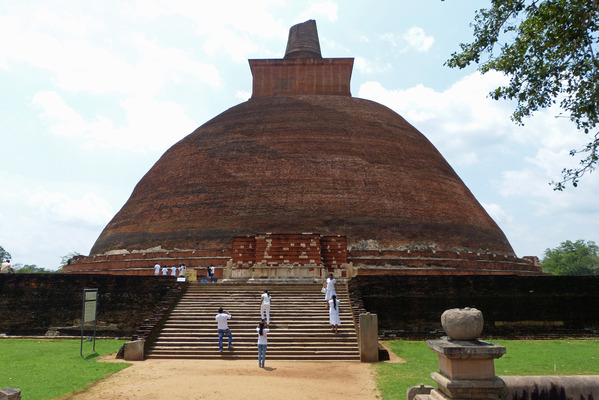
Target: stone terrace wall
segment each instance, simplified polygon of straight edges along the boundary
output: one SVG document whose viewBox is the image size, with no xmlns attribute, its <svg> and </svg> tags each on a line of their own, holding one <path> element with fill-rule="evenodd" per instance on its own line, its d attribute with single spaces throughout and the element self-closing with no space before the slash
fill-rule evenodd
<svg viewBox="0 0 599 400">
<path fill-rule="evenodd" d="M 197 251 L 170 251 L 156 252 L 134 253 L 113 255 L 79 256 L 73 258 L 68 266 L 63 267 L 63 272 L 70 273 L 107 274 L 136 275 L 154 275 L 154 266 L 157 262 L 162 266 L 178 265 L 184 262 L 188 268 L 201 269 L 203 274 L 207 266 L 214 265 L 217 267 L 216 275 L 217 279 L 222 277 L 222 269 L 231 257 L 230 251 Z"/>
<path fill-rule="evenodd" d="M 565 334 L 579 336 L 599 334 L 599 276 L 577 277 L 534 276 L 453 276 L 357 276 L 347 283 L 353 298 L 361 298 L 365 309 L 378 315 L 380 334 L 390 333 L 400 336 L 419 336 L 438 337 L 441 333 L 440 315 L 446 310 L 452 308 L 474 307 L 482 311 L 485 319 L 484 334 L 512 337 L 529 335 L 538 336 L 548 336 Z"/>
<path fill-rule="evenodd" d="M 50 327 L 70 327 L 81 323 L 82 293 L 84 288 L 98 288 L 98 323 L 102 325 L 113 325 L 113 329 L 104 330 L 99 326 L 98 336 L 131 336 L 146 318 L 151 317 L 163 298 L 172 290 L 179 289 L 183 286 L 170 277 L 153 277 L 96 275 L 47 274 L 2 274 L 0 278 L 0 333 L 12 335 L 44 335 Z M 62 333 L 80 335 L 80 324 L 79 328 L 60 330 Z"/>
<path fill-rule="evenodd" d="M 447 275 L 482 274 L 502 274 L 537 275 L 542 273 L 542 269 L 531 260 L 503 254 L 465 252 L 455 251 L 381 250 L 352 250 L 348 251 L 347 260 L 352 263 L 358 270 L 358 275 Z"/>
</svg>

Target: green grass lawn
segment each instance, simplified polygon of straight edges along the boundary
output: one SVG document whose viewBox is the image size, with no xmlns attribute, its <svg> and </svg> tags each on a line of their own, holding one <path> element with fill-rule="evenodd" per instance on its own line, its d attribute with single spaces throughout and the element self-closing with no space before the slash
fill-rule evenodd
<svg viewBox="0 0 599 400">
<path fill-rule="evenodd" d="M 501 358 L 495 361 L 496 375 L 560 375 L 599 374 L 599 340 L 551 340 L 525 341 L 489 340 L 489 342 L 507 347 L 507 353 Z M 377 381 L 383 400 L 404 399 L 408 387 L 422 383 L 436 387 L 430 376 L 430 372 L 438 372 L 438 356 L 430 350 L 424 341 L 413 342 L 396 340 L 387 342 L 392 351 L 399 357 L 405 359 L 407 363 L 383 363 L 374 365 L 377 371 Z"/>
<path fill-rule="evenodd" d="M 0 388 L 8 387 L 21 389 L 23 399 L 32 400 L 54 399 L 67 394 L 75 392 L 108 375 L 121 370 L 131 364 L 123 363 L 115 363 L 95 362 L 102 355 L 116 353 L 125 341 L 121 340 L 96 340 L 95 353 L 93 349 L 93 342 L 83 342 L 83 357 L 80 356 L 80 340 L 44 340 L 22 339 L 0 339 Z"/>
</svg>

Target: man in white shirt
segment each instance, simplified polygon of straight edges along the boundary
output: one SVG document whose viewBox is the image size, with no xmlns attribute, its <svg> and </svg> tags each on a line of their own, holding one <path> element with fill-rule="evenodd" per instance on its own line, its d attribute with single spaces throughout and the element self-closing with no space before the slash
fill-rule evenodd
<svg viewBox="0 0 599 400">
<path fill-rule="evenodd" d="M 161 267 L 159 263 L 156 263 L 154 267 L 154 272 L 157 277 L 159 275 L 161 271 Z"/>
<path fill-rule="evenodd" d="M 219 349 L 222 353 L 223 349 L 223 337 L 226 333 L 228 337 L 228 348 L 231 349 L 233 348 L 232 343 L 232 336 L 230 330 L 228 326 L 228 320 L 231 319 L 231 315 L 227 312 L 224 311 L 222 307 L 219 309 L 215 319 L 216 319 L 218 327 L 219 341 Z"/>
<path fill-rule="evenodd" d="M 267 290 L 264 290 L 264 292 L 261 296 L 261 319 L 265 321 L 265 313 L 266 315 L 266 320 L 267 324 L 270 324 L 270 301 L 271 297 Z"/>
</svg>

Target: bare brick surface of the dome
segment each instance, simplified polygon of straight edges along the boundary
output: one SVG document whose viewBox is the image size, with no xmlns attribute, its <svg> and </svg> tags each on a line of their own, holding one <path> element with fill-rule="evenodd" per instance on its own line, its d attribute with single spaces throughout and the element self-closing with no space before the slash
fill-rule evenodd
<svg viewBox="0 0 599 400">
<path fill-rule="evenodd" d="M 345 96 L 317 95 L 296 95 L 253 98 L 222 113 L 183 139 L 166 152 L 136 186 L 129 200 L 106 227 L 91 250 L 92 255 L 118 249 L 141 250 L 156 246 L 166 249 L 193 249 L 208 250 L 231 249 L 233 236 L 266 232 L 317 232 L 324 235 L 345 235 L 349 247 L 375 242 L 381 248 L 407 248 L 414 246 L 440 250 L 465 249 L 513 255 L 513 251 L 505 236 L 434 146 L 417 130 L 393 111 L 375 102 Z"/>
</svg>

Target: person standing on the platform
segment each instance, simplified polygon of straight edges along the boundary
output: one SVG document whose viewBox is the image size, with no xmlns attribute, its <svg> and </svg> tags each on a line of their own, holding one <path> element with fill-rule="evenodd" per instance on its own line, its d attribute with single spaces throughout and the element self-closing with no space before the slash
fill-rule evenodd
<svg viewBox="0 0 599 400">
<path fill-rule="evenodd" d="M 331 299 L 328 301 L 329 305 L 330 323 L 332 327 L 332 331 L 336 334 L 338 329 L 338 325 L 340 324 L 339 310 L 339 306 L 340 302 L 334 294 Z"/>
<path fill-rule="evenodd" d="M 215 267 L 212 265 L 210 265 L 209 270 L 210 283 L 216 282 L 215 273 Z"/>
<path fill-rule="evenodd" d="M 161 267 L 159 263 L 156 263 L 154 267 L 154 273 L 156 276 L 160 275 L 161 269 Z"/>
<path fill-rule="evenodd" d="M 168 269 L 166 267 L 162 267 L 161 272 L 162 270 L 162 276 L 167 276 L 168 274 Z"/>
<path fill-rule="evenodd" d="M 7 259 L 1 264 L 1 268 L 0 272 L 3 274 L 15 273 L 14 269 L 12 268 L 11 261 L 8 259 Z"/>
<path fill-rule="evenodd" d="M 232 343 L 232 337 L 230 329 L 228 326 L 228 321 L 231 317 L 230 313 L 224 311 L 222 307 L 219 309 L 215 319 L 216 319 L 218 327 L 219 341 L 219 349 L 222 353 L 223 349 L 223 336 L 226 334 L 228 337 L 228 348 L 231 349 L 233 348 Z"/>
<path fill-rule="evenodd" d="M 261 296 L 261 306 L 260 310 L 261 314 L 261 319 L 264 320 L 266 319 L 266 323 L 270 325 L 270 303 L 271 297 L 267 290 L 264 290 L 264 292 Z"/>
<path fill-rule="evenodd" d="M 268 324 L 262 319 L 256 330 L 258 334 L 258 340 L 257 344 L 258 348 L 258 355 L 259 367 L 263 368 L 264 367 L 266 351 L 267 347 L 267 334 L 269 331 Z"/>
<path fill-rule="evenodd" d="M 174 277 L 178 276 L 177 275 L 177 267 L 174 265 L 172 265 L 171 268 L 171 273 L 170 275 Z"/>
<path fill-rule="evenodd" d="M 325 301 L 329 301 L 332 297 L 332 296 L 336 296 L 336 281 L 334 278 L 332 273 L 330 273 L 329 276 L 326 281 L 326 288 Z"/>
</svg>

